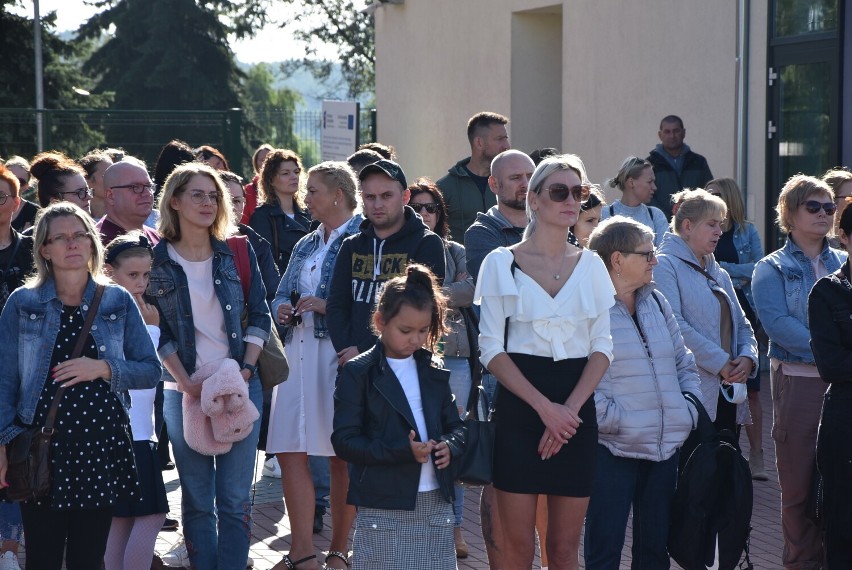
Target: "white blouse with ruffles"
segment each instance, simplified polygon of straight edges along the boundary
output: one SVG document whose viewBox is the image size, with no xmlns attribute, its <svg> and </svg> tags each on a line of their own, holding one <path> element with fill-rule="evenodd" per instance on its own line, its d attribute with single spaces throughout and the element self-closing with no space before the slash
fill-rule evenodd
<svg viewBox="0 0 852 570">
<path fill-rule="evenodd" d="M 511 250 L 501 247 L 488 254 L 481 267 L 473 301 L 481 306 L 479 343 L 482 364 L 487 367 L 490 361 L 501 352 L 517 353 L 548 357 L 558 360 L 587 357 L 594 352 L 601 352 L 612 362 L 613 343 L 610 333 L 609 309 L 614 305 L 614 287 L 603 262 L 597 254 L 588 250 L 583 251 L 574 270 L 554 298 L 517 266 L 513 276 L 511 266 L 514 258 Z M 507 316 L 510 322 L 507 344 L 504 348 L 504 333 Z"/>
</svg>

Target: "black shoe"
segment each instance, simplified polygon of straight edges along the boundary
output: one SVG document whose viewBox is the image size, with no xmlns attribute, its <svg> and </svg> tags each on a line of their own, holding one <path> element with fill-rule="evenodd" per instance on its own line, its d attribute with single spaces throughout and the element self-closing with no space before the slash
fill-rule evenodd
<svg viewBox="0 0 852 570">
<path fill-rule="evenodd" d="M 321 533 L 324 527 L 324 523 L 323 518 L 326 513 L 326 509 L 321 506 L 316 506 L 315 509 L 313 528 L 313 533 Z"/>
<path fill-rule="evenodd" d="M 161 470 L 164 471 L 174 470 L 175 468 L 175 464 L 171 461 L 169 461 L 161 465 Z"/>
<path fill-rule="evenodd" d="M 179 521 L 175 519 L 170 518 L 166 518 L 161 529 L 163 531 L 176 531 L 179 525 Z"/>
</svg>

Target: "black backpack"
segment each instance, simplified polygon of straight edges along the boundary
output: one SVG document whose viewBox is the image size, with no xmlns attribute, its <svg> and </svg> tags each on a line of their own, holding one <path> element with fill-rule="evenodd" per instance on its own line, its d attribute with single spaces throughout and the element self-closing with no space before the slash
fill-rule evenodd
<svg viewBox="0 0 852 570">
<path fill-rule="evenodd" d="M 681 470 L 678 477 L 677 488 L 672 504 L 668 548 L 671 558 L 686 570 L 704 570 L 713 565 L 718 545 L 718 570 L 736 569 L 744 552 L 745 556 L 743 568 L 753 568 L 748 557 L 748 545 L 753 502 L 752 477 L 746 460 L 740 453 L 730 432 L 726 429 L 720 434 L 697 397 L 685 392 L 683 396 L 697 408 L 699 416 L 697 429 L 692 432 L 681 450 Z"/>
</svg>

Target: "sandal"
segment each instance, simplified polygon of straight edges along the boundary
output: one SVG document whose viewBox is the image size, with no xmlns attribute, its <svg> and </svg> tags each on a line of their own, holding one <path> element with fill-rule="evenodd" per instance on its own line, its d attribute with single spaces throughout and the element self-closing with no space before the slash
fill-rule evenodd
<svg viewBox="0 0 852 570">
<path fill-rule="evenodd" d="M 344 563 L 347 568 L 350 566 L 350 562 L 348 556 L 342 552 L 338 551 L 330 550 L 325 558 L 325 564 L 327 569 L 336 570 L 329 566 L 328 565 L 329 559 L 333 557 L 340 559 Z"/>
<path fill-rule="evenodd" d="M 293 562 L 288 554 L 283 557 L 283 561 L 288 570 L 295 570 L 301 564 L 308 561 L 316 558 L 315 554 L 303 558 L 297 561 Z"/>
</svg>

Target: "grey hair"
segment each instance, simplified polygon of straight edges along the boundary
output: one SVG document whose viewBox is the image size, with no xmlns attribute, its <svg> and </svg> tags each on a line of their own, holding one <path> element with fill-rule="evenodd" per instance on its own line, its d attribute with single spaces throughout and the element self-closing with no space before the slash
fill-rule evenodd
<svg viewBox="0 0 852 570">
<path fill-rule="evenodd" d="M 628 156 L 622 163 L 615 177 L 607 181 L 607 185 L 613 188 L 618 188 L 624 192 L 626 184 L 628 178 L 637 179 L 645 169 L 654 167 L 650 162 L 635 156 Z"/>
<path fill-rule="evenodd" d="M 615 251 L 625 252 L 634 251 L 644 243 L 653 242 L 655 236 L 652 230 L 646 225 L 621 215 L 617 215 L 600 223 L 592 232 L 589 239 L 589 249 L 596 251 L 603 260 L 608 270 L 611 269 L 611 256 Z"/>
<path fill-rule="evenodd" d="M 530 194 L 540 194 L 548 177 L 559 171 L 566 170 L 573 170 L 579 177 L 583 186 L 591 186 L 582 159 L 576 154 L 563 154 L 546 158 L 537 166 L 529 182 L 526 206 L 526 212 L 529 222 L 524 232 L 523 239 L 529 239 L 535 232 L 537 228 L 537 214 L 530 206 Z"/>
</svg>

